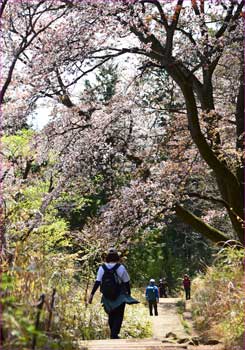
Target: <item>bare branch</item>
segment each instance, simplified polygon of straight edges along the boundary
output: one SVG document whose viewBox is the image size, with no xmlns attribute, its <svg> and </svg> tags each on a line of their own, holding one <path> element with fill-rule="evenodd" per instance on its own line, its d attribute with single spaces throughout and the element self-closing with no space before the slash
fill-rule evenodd
<svg viewBox="0 0 245 350">
<path fill-rule="evenodd" d="M 200 11 L 203 15 L 204 13 L 204 0 L 200 0 Z"/>
<path fill-rule="evenodd" d="M 0 12 L 0 18 L 2 18 L 3 13 L 8 1 L 9 0 L 3 0 L 1 1 Z"/>
<path fill-rule="evenodd" d="M 210 201 L 214 203 L 218 203 L 220 204 L 227 209 L 227 211 L 233 215 L 233 216 L 237 218 L 238 221 L 242 223 L 243 221 L 240 217 L 240 221 L 239 218 L 238 220 L 239 216 L 238 214 L 234 212 L 233 208 L 230 207 L 229 203 L 225 201 L 225 200 L 221 198 L 217 198 L 212 196 L 209 196 L 198 193 L 193 192 L 189 192 L 185 194 L 189 196 L 189 197 L 193 197 L 201 199 L 208 201 Z"/>
<path fill-rule="evenodd" d="M 233 9 L 234 11 L 235 2 L 232 2 L 232 3 L 228 9 L 227 12 L 227 14 L 224 20 L 223 24 L 220 29 L 216 32 L 215 36 L 216 38 L 220 38 L 225 32 L 228 27 L 229 24 L 239 18 L 240 14 L 241 11 L 244 6 L 244 1 L 241 1 L 240 5 L 239 3 L 238 5 L 235 13 L 232 17 Z"/>
<path fill-rule="evenodd" d="M 32 32 L 34 31 L 29 32 L 27 27 L 26 36 L 22 37 L 22 41 L 19 46 L 19 48 L 16 53 L 8 71 L 7 78 L 4 83 L 0 93 L 0 105 L 3 103 L 4 97 L 7 90 L 12 80 L 13 73 L 17 62 L 20 56 L 32 43 L 36 38 L 37 36 L 43 32 L 64 15 L 66 10 L 65 10 L 58 16 L 50 21 L 38 31 L 36 32 Z M 33 33 L 32 37 L 28 40 L 28 36 L 32 33 Z"/>
<path fill-rule="evenodd" d="M 143 1 L 139 1 L 144 5 L 145 3 L 149 3 L 152 4 L 156 6 L 159 12 L 161 20 L 163 24 L 166 29 L 168 28 L 168 24 L 167 19 L 164 12 L 162 7 L 160 3 L 156 0 L 141 0 Z"/>
<path fill-rule="evenodd" d="M 172 31 L 173 30 L 175 30 L 178 23 L 179 18 L 180 14 L 182 8 L 183 0 L 178 0 L 178 2 L 175 8 L 175 12 L 173 16 L 173 20 L 171 24 Z"/>
</svg>

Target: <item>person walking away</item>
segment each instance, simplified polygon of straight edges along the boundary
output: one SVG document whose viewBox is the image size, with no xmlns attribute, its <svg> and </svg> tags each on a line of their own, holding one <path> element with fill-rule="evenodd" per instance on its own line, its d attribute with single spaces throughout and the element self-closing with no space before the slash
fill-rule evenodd
<svg viewBox="0 0 245 350">
<path fill-rule="evenodd" d="M 158 288 L 155 284 L 155 280 L 154 279 L 150 279 L 150 284 L 147 286 L 145 295 L 147 302 L 148 300 L 149 310 L 150 316 L 153 316 L 153 308 L 154 310 L 154 315 L 156 316 L 158 315 L 157 304 L 159 301 L 159 297 Z"/>
<path fill-rule="evenodd" d="M 164 297 L 167 298 L 167 290 L 168 286 L 167 282 L 165 278 L 161 279 L 160 278 L 158 286 L 159 292 L 159 296 L 160 298 Z"/>
<path fill-rule="evenodd" d="M 108 315 L 108 322 L 110 330 L 110 339 L 119 339 L 119 335 L 123 320 L 125 307 L 125 304 L 134 304 L 139 303 L 137 300 L 131 297 L 130 282 L 130 278 L 126 269 L 123 265 L 119 263 L 120 258 L 118 253 L 115 248 L 110 248 L 106 257 L 106 262 L 100 266 L 97 272 L 97 276 L 88 301 L 91 304 L 95 293 L 100 285 L 100 290 L 102 294 L 102 298 L 101 301 L 105 311 Z"/>
<path fill-rule="evenodd" d="M 191 282 L 189 277 L 186 273 L 184 276 L 183 283 L 183 288 L 184 286 L 186 300 L 189 300 L 190 298 Z"/>
</svg>

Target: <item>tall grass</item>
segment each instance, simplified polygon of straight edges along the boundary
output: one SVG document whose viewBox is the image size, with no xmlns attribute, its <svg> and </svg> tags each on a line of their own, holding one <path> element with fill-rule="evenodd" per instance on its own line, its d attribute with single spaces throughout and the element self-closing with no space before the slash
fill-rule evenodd
<svg viewBox="0 0 245 350">
<path fill-rule="evenodd" d="M 240 247 L 227 247 L 221 250 L 217 255 L 213 266 L 207 268 L 205 275 L 198 276 L 193 282 L 193 295 L 192 302 L 193 316 L 196 328 L 205 335 L 210 336 L 210 335 L 218 337 L 218 339 L 222 339 L 227 350 L 236 349 L 243 349 L 244 325 L 244 301 L 243 297 L 244 289 L 244 250 Z"/>
<path fill-rule="evenodd" d="M 62 349 L 69 350 L 78 348 L 79 341 L 83 340 L 100 339 L 104 339 L 109 337 L 108 318 L 100 302 L 101 296 L 98 290 L 91 306 L 85 302 L 85 291 L 81 286 L 82 283 L 76 281 L 73 277 L 71 268 L 71 275 L 57 278 L 54 282 L 57 290 L 54 309 L 52 314 L 51 327 L 47 331 L 47 323 L 49 316 L 50 294 L 52 290 L 50 285 L 50 291 L 46 286 L 46 302 L 41 313 L 40 322 L 38 332 L 35 328 L 35 322 L 37 315 L 36 301 L 41 289 L 40 284 L 45 282 L 44 278 L 38 280 L 35 285 L 36 278 L 34 274 L 30 276 L 24 273 L 18 274 L 15 271 L 3 274 L 1 278 L 2 294 L 0 300 L 4 310 L 2 317 L 4 324 L 4 332 L 5 344 L 3 349 L 10 350 L 29 350 L 34 336 L 36 335 L 36 350 L 55 349 Z M 148 310 L 141 302 L 140 304 L 127 306 L 121 333 L 121 338 L 145 338 L 151 336 L 151 324 L 148 315 Z M 140 293 L 133 289 L 133 296 L 138 299 L 142 298 Z M 27 285 L 27 277 L 30 279 L 31 283 Z"/>
<path fill-rule="evenodd" d="M 120 334 L 120 338 L 144 338 L 151 337 L 152 333 L 151 324 L 148 314 L 148 310 L 141 301 L 141 304 L 131 305 L 126 305 L 125 314 L 123 323 Z M 97 292 L 92 305 L 88 306 L 86 313 L 83 314 L 84 319 L 80 321 L 80 338 L 82 332 L 85 340 L 94 339 L 103 339 L 109 337 L 109 329 L 107 323 L 107 316 L 102 307 L 100 303 L 101 298 L 100 293 Z M 135 289 L 133 291 L 133 295 L 136 299 L 141 300 L 141 293 Z M 88 333 L 84 334 L 84 329 L 88 329 Z"/>
</svg>

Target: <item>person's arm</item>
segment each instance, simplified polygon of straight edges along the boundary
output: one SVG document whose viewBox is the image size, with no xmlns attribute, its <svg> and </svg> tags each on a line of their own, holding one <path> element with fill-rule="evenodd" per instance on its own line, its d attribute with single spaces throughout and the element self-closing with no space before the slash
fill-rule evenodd
<svg viewBox="0 0 245 350">
<path fill-rule="evenodd" d="M 95 293 L 99 287 L 101 283 L 101 282 L 96 280 L 95 282 L 92 290 L 88 301 L 90 305 L 92 303 L 93 297 Z"/>
<path fill-rule="evenodd" d="M 91 293 L 93 296 L 99 287 L 101 283 L 100 281 L 96 280 L 94 284 L 93 289 L 92 289 Z"/>
<path fill-rule="evenodd" d="M 145 296 L 147 301 L 148 301 L 148 288 L 146 288 Z"/>
<path fill-rule="evenodd" d="M 99 287 L 101 283 L 103 274 L 104 272 L 104 270 L 101 265 L 98 270 L 96 280 L 92 289 L 88 302 L 90 304 L 92 303 L 93 297 L 95 293 Z"/>
<path fill-rule="evenodd" d="M 155 289 L 156 301 L 159 302 L 159 296 L 158 289 L 156 286 Z"/>
<path fill-rule="evenodd" d="M 124 290 L 126 294 L 131 295 L 130 280 L 129 274 L 128 273 L 124 265 L 121 264 L 119 268 L 117 268 L 121 270 L 119 272 L 118 270 L 118 275 L 121 280 L 121 281 L 123 284 L 123 290 Z"/>
</svg>

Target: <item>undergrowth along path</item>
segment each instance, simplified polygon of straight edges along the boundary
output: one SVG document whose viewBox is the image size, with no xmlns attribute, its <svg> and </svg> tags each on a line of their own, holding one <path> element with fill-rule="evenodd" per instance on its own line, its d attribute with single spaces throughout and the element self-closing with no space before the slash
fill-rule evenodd
<svg viewBox="0 0 245 350">
<path fill-rule="evenodd" d="M 221 346 L 193 346 L 186 344 L 179 344 L 173 340 L 175 336 L 177 340 L 190 338 L 190 334 L 187 334 L 181 322 L 177 309 L 177 303 L 182 300 L 179 298 L 161 298 L 158 306 L 159 316 L 151 316 L 153 333 L 152 338 L 142 339 L 107 339 L 99 340 L 81 341 L 78 350 L 185 350 L 183 349 L 192 350 L 222 350 Z"/>
</svg>

